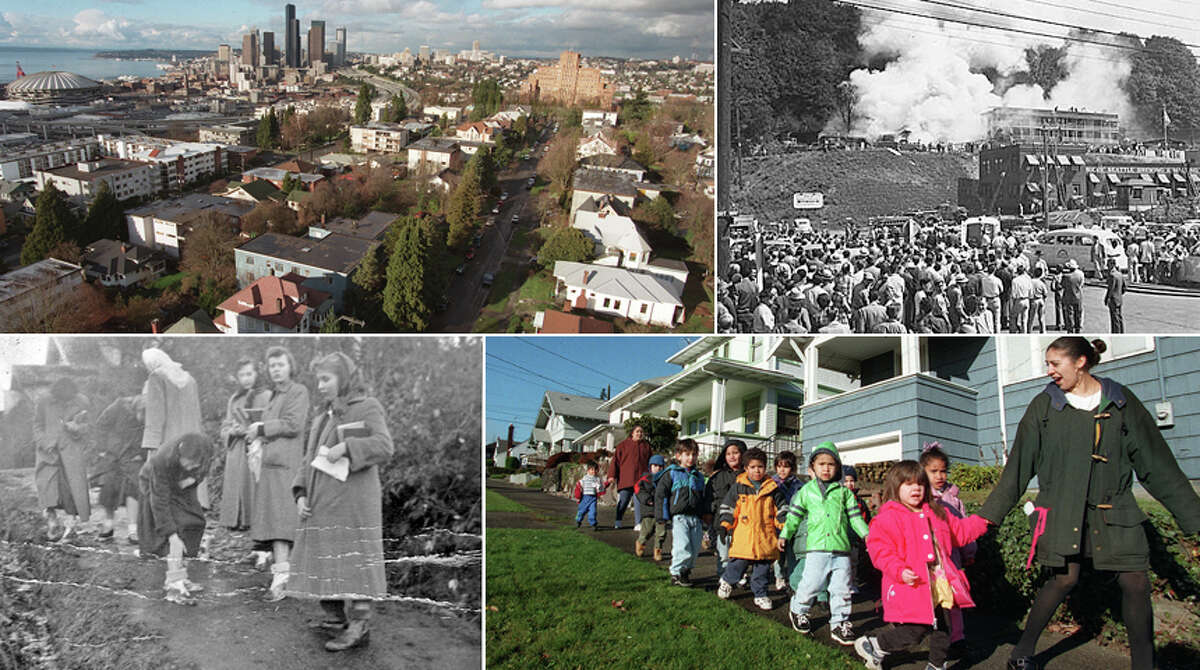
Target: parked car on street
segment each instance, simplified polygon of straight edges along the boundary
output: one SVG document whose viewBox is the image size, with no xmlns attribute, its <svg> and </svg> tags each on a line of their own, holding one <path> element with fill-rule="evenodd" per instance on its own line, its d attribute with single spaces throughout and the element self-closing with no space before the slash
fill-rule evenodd
<svg viewBox="0 0 1200 670">
<path fill-rule="evenodd" d="M 490 287 L 494 280 L 494 275 L 491 273 L 484 273 L 481 280 L 483 287 Z"/>
</svg>

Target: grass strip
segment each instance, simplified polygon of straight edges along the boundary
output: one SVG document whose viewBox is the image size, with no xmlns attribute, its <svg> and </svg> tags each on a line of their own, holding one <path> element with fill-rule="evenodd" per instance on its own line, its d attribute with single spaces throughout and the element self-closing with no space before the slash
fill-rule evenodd
<svg viewBox="0 0 1200 670">
<path fill-rule="evenodd" d="M 487 667 L 492 668 L 527 668 L 630 667 L 656 669 L 711 667 L 807 667 L 833 670 L 862 667 L 840 650 L 831 649 L 705 591 L 669 586 L 666 570 L 573 530 L 542 530 L 495 528 L 487 532 Z"/>
<path fill-rule="evenodd" d="M 487 488 L 485 491 L 485 507 L 487 511 L 500 512 L 533 513 L 529 508 Z"/>
</svg>

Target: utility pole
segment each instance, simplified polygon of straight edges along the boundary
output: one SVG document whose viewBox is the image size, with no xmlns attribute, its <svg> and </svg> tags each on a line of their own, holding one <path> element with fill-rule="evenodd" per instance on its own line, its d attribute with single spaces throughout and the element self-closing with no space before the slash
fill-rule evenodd
<svg viewBox="0 0 1200 670">
<path fill-rule="evenodd" d="M 1047 137 L 1049 130 L 1047 126 L 1043 125 L 1039 130 L 1042 137 L 1042 205 L 1044 226 L 1048 231 L 1049 225 L 1048 215 L 1049 209 L 1048 184 L 1048 178 L 1049 162 L 1053 160 L 1049 153 Z"/>
</svg>

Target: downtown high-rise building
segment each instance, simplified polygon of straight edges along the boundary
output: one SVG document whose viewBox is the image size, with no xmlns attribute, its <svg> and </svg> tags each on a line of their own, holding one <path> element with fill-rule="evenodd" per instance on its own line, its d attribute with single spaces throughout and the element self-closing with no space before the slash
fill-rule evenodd
<svg viewBox="0 0 1200 670">
<path fill-rule="evenodd" d="M 419 58 L 422 63 L 428 63 L 430 56 L 430 47 L 427 45 L 420 45 L 419 50 Z"/>
<path fill-rule="evenodd" d="M 308 58 L 310 66 L 324 60 L 325 46 L 325 21 L 321 20 L 312 20 L 308 35 Z"/>
<path fill-rule="evenodd" d="M 231 58 L 231 47 L 227 44 L 218 44 L 217 60 L 219 61 L 228 63 Z"/>
<path fill-rule="evenodd" d="M 259 65 L 258 32 L 252 30 L 251 32 L 244 35 L 242 41 L 241 64 L 256 67 Z"/>
<path fill-rule="evenodd" d="M 262 32 L 262 52 L 263 56 L 261 62 L 264 65 L 276 65 L 275 57 L 274 32 Z"/>
<path fill-rule="evenodd" d="M 299 32 L 299 23 L 295 16 L 295 6 L 292 4 L 285 4 L 285 21 L 284 25 L 285 43 L 285 65 L 288 67 L 299 68 L 301 64 L 300 53 L 301 46 Z"/>
<path fill-rule="evenodd" d="M 338 27 L 335 32 L 335 49 L 334 64 L 338 67 L 343 67 L 346 63 L 346 27 Z"/>
</svg>

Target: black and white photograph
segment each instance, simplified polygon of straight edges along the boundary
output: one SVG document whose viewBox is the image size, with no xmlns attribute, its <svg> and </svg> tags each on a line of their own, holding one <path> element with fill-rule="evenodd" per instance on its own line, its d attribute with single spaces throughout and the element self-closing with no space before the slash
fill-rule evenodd
<svg viewBox="0 0 1200 670">
<path fill-rule="evenodd" d="M 296 337 L 0 336 L 0 668 L 317 668 L 474 667 L 481 663 L 482 516 L 481 493 L 482 337 Z"/>
<path fill-rule="evenodd" d="M 1199 5 L 1169 1 L 1148 9 L 1131 2 L 932 0 L 792 0 L 788 2 L 720 2 L 718 8 L 718 331 L 725 333 L 819 333 L 838 334 L 1179 333 L 1200 331 L 1200 171 L 1193 169 L 1200 152 Z"/>
</svg>

